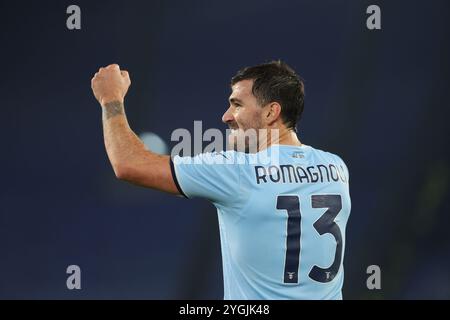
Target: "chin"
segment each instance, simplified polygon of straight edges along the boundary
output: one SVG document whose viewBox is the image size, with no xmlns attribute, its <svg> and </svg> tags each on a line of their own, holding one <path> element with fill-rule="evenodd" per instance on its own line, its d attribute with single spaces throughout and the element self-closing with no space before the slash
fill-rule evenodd
<svg viewBox="0 0 450 320">
<path fill-rule="evenodd" d="M 245 137 L 245 142 L 244 144 L 240 143 L 237 143 L 237 141 L 242 141 L 242 138 L 239 140 L 237 136 L 233 136 L 232 138 L 230 135 L 230 139 L 228 141 L 228 148 L 229 150 L 233 150 L 238 152 L 249 153 L 256 153 L 257 151 L 257 144 L 253 144 L 253 148 L 252 149 L 251 144 L 249 141 L 248 137 Z"/>
</svg>

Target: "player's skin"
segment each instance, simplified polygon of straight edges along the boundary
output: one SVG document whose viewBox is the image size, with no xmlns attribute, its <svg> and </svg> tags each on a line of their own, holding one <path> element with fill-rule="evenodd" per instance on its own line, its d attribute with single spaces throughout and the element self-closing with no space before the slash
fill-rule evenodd
<svg viewBox="0 0 450 320">
<path fill-rule="evenodd" d="M 174 194 L 180 194 L 172 177 L 169 156 L 156 154 L 148 150 L 144 144 L 131 129 L 126 118 L 124 106 L 124 99 L 131 84 L 131 80 L 127 71 L 123 70 L 115 63 L 104 68 L 100 68 L 91 81 L 91 87 L 96 98 L 102 107 L 104 140 L 108 156 L 117 178 L 138 185 Z M 290 145 L 301 145 L 295 132 L 284 125 L 280 115 L 281 107 L 276 101 L 261 107 L 252 92 L 253 80 L 243 80 L 232 86 L 232 92 L 229 99 L 229 106 L 222 118 L 223 122 L 229 125 L 232 130 L 229 139 L 235 139 L 247 129 L 267 129 L 270 133 L 270 129 L 278 129 L 278 136 L 274 138 L 269 137 L 260 143 L 258 151 L 263 150 L 273 144 Z"/>
</svg>

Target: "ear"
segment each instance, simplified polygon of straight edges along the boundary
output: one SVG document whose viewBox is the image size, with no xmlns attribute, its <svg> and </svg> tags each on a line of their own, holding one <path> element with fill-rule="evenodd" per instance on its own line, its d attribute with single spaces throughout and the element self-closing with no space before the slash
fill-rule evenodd
<svg viewBox="0 0 450 320">
<path fill-rule="evenodd" d="M 281 105 L 277 102 L 271 102 L 273 103 L 269 103 L 266 107 L 265 114 L 265 120 L 268 125 L 271 125 L 279 119 L 281 114 Z"/>
</svg>

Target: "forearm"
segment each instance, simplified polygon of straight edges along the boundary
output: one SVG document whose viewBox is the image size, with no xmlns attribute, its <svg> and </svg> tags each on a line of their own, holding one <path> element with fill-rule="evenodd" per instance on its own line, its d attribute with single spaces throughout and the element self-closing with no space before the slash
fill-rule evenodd
<svg viewBox="0 0 450 320">
<path fill-rule="evenodd" d="M 120 171 L 125 169 L 126 164 L 131 164 L 132 161 L 141 157 L 148 151 L 143 143 L 130 128 L 124 110 L 124 105 L 121 101 L 107 103 L 102 107 L 103 112 L 102 119 L 103 123 L 104 141 L 107 153 L 116 175 L 122 175 Z"/>
</svg>

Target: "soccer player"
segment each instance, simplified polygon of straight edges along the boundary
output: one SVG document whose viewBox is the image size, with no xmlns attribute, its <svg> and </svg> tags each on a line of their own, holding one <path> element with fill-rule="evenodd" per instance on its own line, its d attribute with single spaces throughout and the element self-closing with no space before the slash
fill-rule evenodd
<svg viewBox="0 0 450 320">
<path fill-rule="evenodd" d="M 92 88 L 95 96 L 102 106 L 104 138 L 106 149 L 116 176 L 130 183 L 188 197 L 202 197 L 212 202 L 218 210 L 224 278 L 224 299 L 342 299 L 342 288 L 344 277 L 343 264 L 346 224 L 350 213 L 349 174 L 346 166 L 339 156 L 300 143 L 296 133 L 296 126 L 304 107 L 304 85 L 296 73 L 281 60 L 242 69 L 232 79 L 228 108 L 221 119 L 232 129 L 228 139 L 237 149 L 186 157 L 158 155 L 149 151 L 131 129 L 125 116 L 124 99 L 131 82 L 128 72 L 120 69 L 118 65 L 111 65 L 98 71 L 92 80 Z M 269 132 L 264 139 L 260 133 L 252 138 L 245 133 L 250 129 Z M 244 141 L 244 148 L 240 147 L 236 141 Z M 250 144 L 258 146 L 251 153 Z"/>
</svg>

